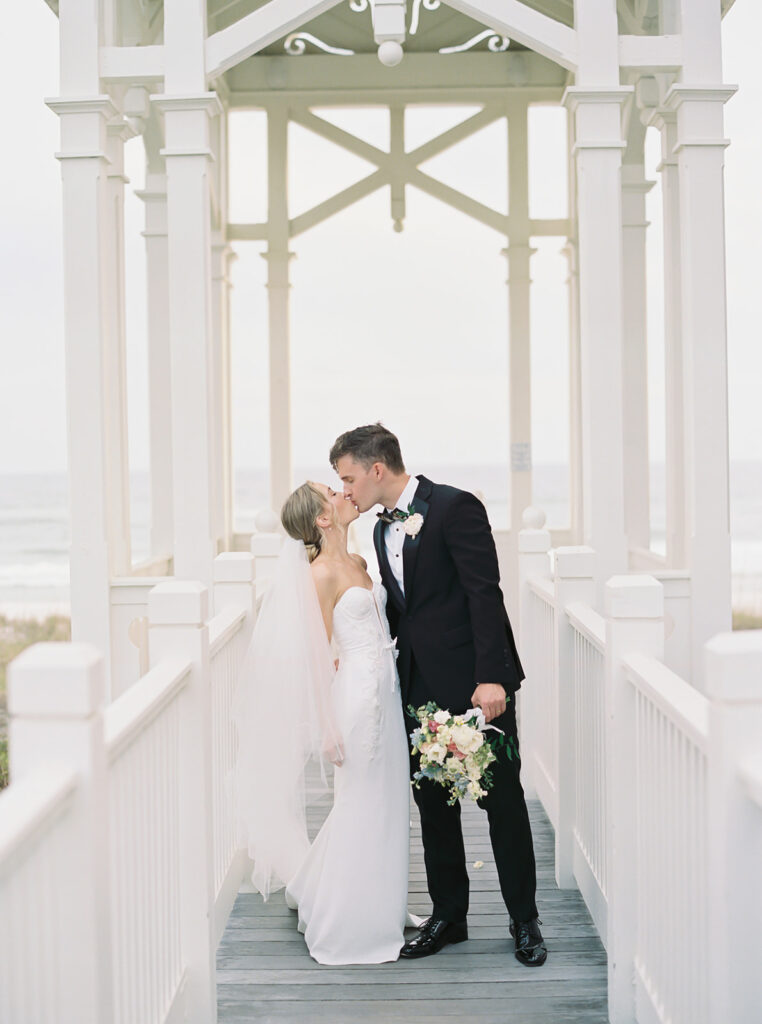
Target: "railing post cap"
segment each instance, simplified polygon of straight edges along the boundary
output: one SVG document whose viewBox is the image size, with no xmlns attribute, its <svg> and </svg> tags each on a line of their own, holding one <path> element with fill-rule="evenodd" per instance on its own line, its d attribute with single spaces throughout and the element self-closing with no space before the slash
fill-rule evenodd
<svg viewBox="0 0 762 1024">
<path fill-rule="evenodd" d="M 22 652 L 9 666 L 8 709 L 11 716 L 74 718 L 88 718 L 103 705 L 105 690 L 104 658 L 94 646 L 83 643 L 44 642 L 33 645 Z"/>
<path fill-rule="evenodd" d="M 259 534 L 266 533 L 277 533 L 279 528 L 279 520 L 275 513 L 270 509 L 264 509 L 257 512 L 254 519 L 256 530 Z"/>
<path fill-rule="evenodd" d="M 605 608 L 607 617 L 615 619 L 659 619 L 663 617 L 664 605 L 662 584 L 652 576 L 645 574 L 613 576 L 605 583 Z"/>
<path fill-rule="evenodd" d="M 208 617 L 208 591 L 204 585 L 196 581 L 187 581 L 174 580 L 161 583 L 152 588 L 148 596 L 149 625 L 194 625 L 199 626 L 205 623 Z"/>
<path fill-rule="evenodd" d="M 254 579 L 254 560 L 252 554 L 247 552 L 223 552 L 214 559 L 214 579 L 215 583 L 240 582 L 248 583 Z"/>
<path fill-rule="evenodd" d="M 522 528 L 540 530 L 545 526 L 546 520 L 546 514 L 541 508 L 534 506 L 529 506 L 522 512 Z"/>
<path fill-rule="evenodd" d="M 588 546 L 560 546 L 554 550 L 554 569 L 556 578 L 580 579 L 594 577 L 595 557 L 595 550 Z"/>
<path fill-rule="evenodd" d="M 708 697 L 725 702 L 762 702 L 762 630 L 745 630 L 718 634 L 705 644 L 705 692 Z"/>
</svg>

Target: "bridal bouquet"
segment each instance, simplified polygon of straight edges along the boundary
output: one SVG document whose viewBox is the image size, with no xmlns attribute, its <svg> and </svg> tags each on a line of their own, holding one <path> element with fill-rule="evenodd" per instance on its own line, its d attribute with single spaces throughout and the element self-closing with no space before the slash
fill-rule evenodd
<svg viewBox="0 0 762 1024">
<path fill-rule="evenodd" d="M 449 711 L 440 709 L 434 702 L 416 709 L 409 707 L 409 712 L 420 724 L 410 735 L 412 753 L 420 753 L 420 767 L 412 779 L 417 788 L 423 779 L 429 779 L 449 789 L 448 803 L 453 806 L 457 800 L 467 797 L 475 801 L 484 796 L 492 783 L 490 766 L 496 759 L 495 747 L 505 746 L 508 756 L 512 757 L 510 745 L 506 744 L 504 733 L 496 727 L 487 725 L 481 708 L 474 708 L 461 715 L 452 715 Z M 488 729 L 500 734 L 493 742 L 488 741 L 484 734 Z"/>
</svg>

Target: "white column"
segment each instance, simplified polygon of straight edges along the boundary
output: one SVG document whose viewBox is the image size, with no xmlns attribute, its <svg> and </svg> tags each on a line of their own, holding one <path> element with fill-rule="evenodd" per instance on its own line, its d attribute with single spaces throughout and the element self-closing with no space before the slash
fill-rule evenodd
<svg viewBox="0 0 762 1024">
<path fill-rule="evenodd" d="M 756 1020 L 759 1014 L 762 985 L 759 968 L 760 846 L 762 831 L 760 806 L 751 797 L 749 780 L 754 770 L 759 779 L 760 741 L 762 734 L 762 631 L 745 631 L 715 636 L 705 647 L 706 694 L 709 699 L 709 744 L 706 811 L 708 850 L 707 933 L 713 936 L 709 978 L 709 1020 L 715 1022 Z"/>
<path fill-rule="evenodd" d="M 108 423 L 109 444 L 106 465 L 106 484 L 109 497 L 109 520 L 108 527 L 112 575 L 129 575 L 131 570 L 130 506 L 126 361 L 124 214 L 124 187 L 128 180 L 124 173 L 124 144 L 134 133 L 122 116 L 117 116 L 107 124 L 107 138 L 109 165 L 107 176 L 107 228 L 110 237 L 106 250 L 109 275 L 106 312 L 109 328 L 104 349 L 105 375 L 107 394 L 105 406 Z"/>
<path fill-rule="evenodd" d="M 646 216 L 646 196 L 655 183 L 646 180 L 643 159 L 643 132 L 638 125 L 635 143 L 638 150 L 633 163 L 625 163 L 622 169 L 622 181 L 624 317 L 623 354 L 623 407 L 625 528 L 629 548 L 649 549 L 650 545 L 648 402 L 646 248 L 647 223 Z"/>
<path fill-rule="evenodd" d="M 531 257 L 535 250 L 530 247 L 529 222 L 527 104 L 525 100 L 509 100 L 507 104 L 509 165 L 508 170 L 509 204 L 511 228 L 505 253 L 508 264 L 510 419 L 510 453 L 511 461 L 509 530 L 512 571 L 517 572 L 518 538 L 524 510 L 532 504 L 531 397 L 531 340 L 530 307 L 531 286 L 530 267 Z"/>
<path fill-rule="evenodd" d="M 144 136 L 147 155 L 146 188 L 136 194 L 145 202 L 145 231 L 147 282 L 147 320 L 150 443 L 151 511 L 151 552 L 155 555 L 170 555 L 173 550 L 171 369 L 169 322 L 169 300 L 166 166 L 159 152 L 161 146 L 156 125 L 153 118 Z"/>
<path fill-rule="evenodd" d="M 78 842 L 63 844 L 56 870 L 60 879 L 56 895 L 58 926 L 46 937 L 52 946 L 62 939 L 55 958 L 63 982 L 56 996 L 54 1019 L 89 1024 L 102 1024 L 113 1019 L 112 971 L 107 790 L 107 767 L 102 714 L 105 690 L 105 663 L 99 652 L 89 644 L 43 643 L 27 649 L 9 667 L 8 707 L 10 716 L 9 750 L 12 786 L 34 775 L 44 761 L 59 770 L 72 769 L 78 774 L 73 803 L 66 813 L 70 820 L 66 835 Z M 18 1007 L 19 1015 L 3 1016 L 3 1021 L 29 1021 L 30 1005 Z M 20 891 L 16 898 L 26 901 L 26 894 Z"/>
<path fill-rule="evenodd" d="M 213 391 L 215 406 L 213 420 L 214 448 L 214 535 L 220 548 L 225 551 L 231 546 L 233 506 L 232 483 L 231 408 L 230 291 L 231 287 L 230 268 L 232 262 L 236 257 L 232 249 L 224 240 L 220 231 L 213 236 L 212 253 Z"/>
<path fill-rule="evenodd" d="M 701 687 L 703 646 L 713 634 L 731 629 L 731 586 L 728 465 L 728 420 L 724 198 L 723 172 L 724 168 L 723 106 L 735 91 L 731 88 L 675 85 L 667 95 L 667 106 L 677 113 L 677 148 L 680 200 L 681 268 L 681 305 L 684 415 L 685 477 L 687 513 L 686 544 L 692 583 L 691 618 L 692 677 Z"/>
<path fill-rule="evenodd" d="M 662 584 L 648 575 L 614 576 L 605 585 L 606 642 L 605 661 L 606 781 L 606 804 L 608 881 L 607 904 L 608 999 L 609 1019 L 615 1024 L 636 1024 L 633 980 L 637 929 L 637 843 L 633 773 L 635 761 L 635 691 L 625 674 L 621 659 L 635 652 L 663 661 L 664 643 L 664 609 Z"/>
<path fill-rule="evenodd" d="M 685 542 L 686 513 L 685 504 L 685 474 L 681 303 L 679 171 L 676 152 L 677 140 L 677 120 L 675 112 L 662 107 L 655 112 L 651 123 L 660 130 L 662 155 L 658 170 L 661 175 L 663 218 L 665 384 L 666 484 L 666 549 L 667 565 L 671 568 L 685 568 L 687 561 Z"/>
<path fill-rule="evenodd" d="M 568 217 L 570 225 L 570 234 L 562 251 L 567 259 L 568 275 L 567 279 L 569 328 L 569 505 L 571 536 L 579 544 L 583 535 L 583 498 L 582 475 L 583 458 L 581 418 L 580 314 L 579 309 L 579 249 L 577 233 L 577 203 L 576 164 L 574 154 L 575 132 L 574 117 L 567 117 L 567 130 Z"/>
<path fill-rule="evenodd" d="M 169 298 L 172 427 L 173 453 L 174 575 L 211 584 L 213 558 L 216 554 L 212 507 L 212 459 L 214 406 L 211 399 L 212 322 L 209 119 L 219 113 L 219 103 L 215 94 L 203 93 L 186 96 L 163 95 L 155 97 L 156 106 L 163 112 L 165 122 L 167 183 Z"/>
<path fill-rule="evenodd" d="M 190 677 L 180 697 L 180 769 L 183 782 L 180 793 L 178 820 L 178 843 L 182 854 L 180 862 L 180 909 L 181 945 L 185 975 L 186 1020 L 191 1024 L 209 1024 L 216 1021 L 216 992 L 215 965 L 212 782 L 212 713 L 208 621 L 208 590 L 197 582 L 169 581 L 153 588 L 149 594 L 150 660 L 152 669 L 166 658 L 188 660 L 191 664 Z"/>
<path fill-rule="evenodd" d="M 288 162 L 288 110 L 284 104 L 273 104 L 268 107 L 268 249 L 265 255 L 268 266 L 269 353 L 270 359 L 270 504 L 279 510 L 292 488 L 291 396 L 290 377 L 290 294 L 289 263 L 294 254 L 289 251 L 289 231 L 287 186 Z"/>
<path fill-rule="evenodd" d="M 575 121 L 575 147 L 579 265 L 581 415 L 583 459 L 582 473 L 584 542 L 595 549 L 599 600 L 604 580 L 627 566 L 624 499 L 622 381 L 624 328 L 623 321 L 623 248 L 621 175 L 622 132 L 621 108 L 632 90 L 626 87 L 600 88 L 569 87 L 563 99 Z"/>
<path fill-rule="evenodd" d="M 69 494 L 71 525 L 70 576 L 72 639 L 89 642 L 104 652 L 110 651 L 109 593 L 113 553 L 109 543 L 111 521 L 108 461 L 112 448 L 110 433 L 108 358 L 110 281 L 108 247 L 113 238 L 108 203 L 108 152 L 107 123 L 118 114 L 109 97 L 96 95 L 88 99 L 58 99 L 47 103 L 61 119 L 61 150 L 57 155 L 61 163 L 63 190 L 63 253 Z"/>
</svg>

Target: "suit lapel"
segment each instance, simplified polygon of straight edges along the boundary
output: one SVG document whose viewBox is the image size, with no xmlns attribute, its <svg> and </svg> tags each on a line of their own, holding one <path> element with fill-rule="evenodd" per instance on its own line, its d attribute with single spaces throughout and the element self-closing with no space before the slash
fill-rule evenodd
<svg viewBox="0 0 762 1024">
<path fill-rule="evenodd" d="M 403 547 L 403 575 L 406 604 L 410 606 L 415 571 L 422 539 L 426 529 L 425 522 L 429 509 L 429 499 L 433 484 L 423 476 L 418 476 L 419 484 L 412 502 L 413 512 L 423 515 L 424 523 L 418 535 L 414 537 L 406 535 Z"/>
<path fill-rule="evenodd" d="M 384 535 L 384 523 L 379 519 L 374 529 L 373 538 L 382 579 L 390 596 L 401 612 L 405 612 L 405 598 L 391 570 L 388 559 Z"/>
</svg>

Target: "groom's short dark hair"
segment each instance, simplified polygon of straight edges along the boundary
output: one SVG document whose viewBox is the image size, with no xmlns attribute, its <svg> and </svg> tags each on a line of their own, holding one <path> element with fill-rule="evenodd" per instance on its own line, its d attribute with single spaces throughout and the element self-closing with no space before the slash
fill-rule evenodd
<svg viewBox="0 0 762 1024">
<path fill-rule="evenodd" d="M 367 470 L 376 462 L 381 462 L 394 473 L 399 474 L 406 472 L 397 437 L 380 423 L 369 425 L 358 427 L 339 436 L 332 446 L 329 457 L 331 465 L 335 469 L 340 458 L 347 456 L 360 463 Z"/>
</svg>

